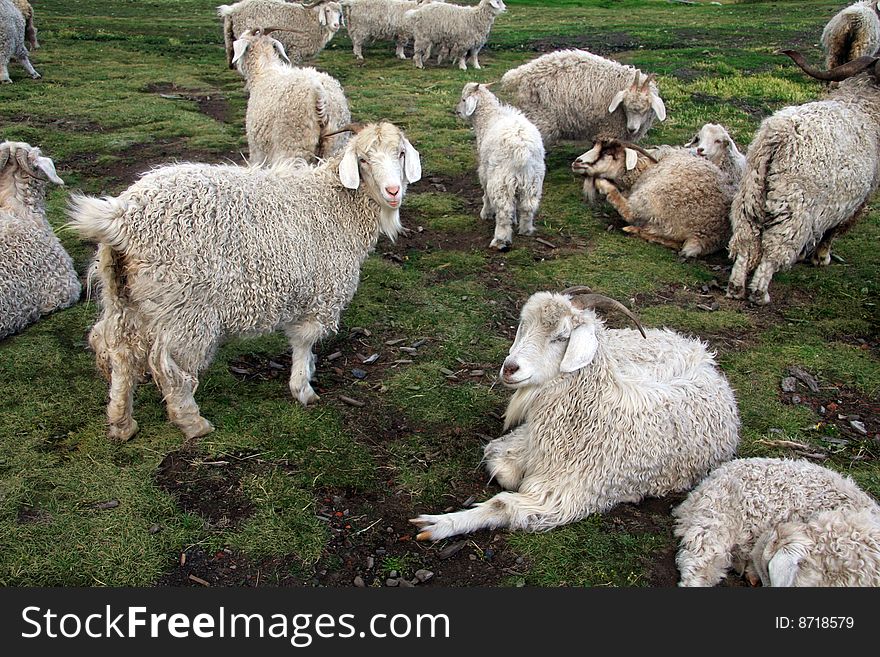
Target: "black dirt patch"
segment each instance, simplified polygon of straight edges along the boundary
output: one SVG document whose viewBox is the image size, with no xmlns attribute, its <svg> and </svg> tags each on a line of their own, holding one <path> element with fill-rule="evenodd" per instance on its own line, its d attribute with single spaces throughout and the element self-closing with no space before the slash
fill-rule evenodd
<svg viewBox="0 0 880 657">
<path fill-rule="evenodd" d="M 241 477 L 252 465 L 238 455 L 213 459 L 207 459 L 193 452 L 180 450 L 168 453 L 158 467 L 154 478 L 158 486 L 172 495 L 182 510 L 200 515 L 212 528 L 223 529 L 237 526 L 254 512 L 254 506 L 241 489 Z"/>
<path fill-rule="evenodd" d="M 19 510 L 17 517 L 17 522 L 20 524 L 45 523 L 51 521 L 51 516 L 47 511 L 28 505 L 22 505 Z"/>
<path fill-rule="evenodd" d="M 144 86 L 144 92 L 155 93 L 170 100 L 187 100 L 196 102 L 199 109 L 202 113 L 222 123 L 228 123 L 230 116 L 230 108 L 226 97 L 216 90 L 205 91 L 181 87 L 173 83 L 155 83 Z"/>
<path fill-rule="evenodd" d="M 625 32 L 605 32 L 598 34 L 567 36 L 554 36 L 528 41 L 525 48 L 540 52 L 550 52 L 568 48 L 584 49 L 596 54 L 603 55 L 632 50 L 643 47 L 644 43 L 637 38 Z"/>
<path fill-rule="evenodd" d="M 120 153 L 115 161 L 107 162 L 98 162 L 98 155 L 94 153 L 82 153 L 66 159 L 60 164 L 59 169 L 78 171 L 84 178 L 105 179 L 122 190 L 156 166 L 187 161 L 213 163 L 241 163 L 242 155 L 235 150 L 224 153 L 190 148 L 186 138 L 159 138 L 152 142 L 132 145 Z"/>
<path fill-rule="evenodd" d="M 88 120 L 69 117 L 53 118 L 29 115 L 16 115 L 4 115 L 0 116 L 0 124 L 10 123 L 25 126 L 31 126 L 41 128 L 49 128 L 57 130 L 73 132 L 104 132 L 105 128 L 101 124 Z"/>
</svg>

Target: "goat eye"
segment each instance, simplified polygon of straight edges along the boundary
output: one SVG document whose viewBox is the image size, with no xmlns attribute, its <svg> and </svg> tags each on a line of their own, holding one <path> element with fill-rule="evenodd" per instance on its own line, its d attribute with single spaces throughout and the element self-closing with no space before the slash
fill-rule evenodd
<svg viewBox="0 0 880 657">
<path fill-rule="evenodd" d="M 723 143 L 722 140 L 715 140 L 715 143 L 720 145 L 721 144 Z"/>
<path fill-rule="evenodd" d="M 359 157 L 358 160 L 360 164 L 366 164 L 366 158 L 362 157 Z"/>
<path fill-rule="evenodd" d="M 404 150 L 399 153 L 399 158 L 404 158 L 405 154 Z"/>
</svg>

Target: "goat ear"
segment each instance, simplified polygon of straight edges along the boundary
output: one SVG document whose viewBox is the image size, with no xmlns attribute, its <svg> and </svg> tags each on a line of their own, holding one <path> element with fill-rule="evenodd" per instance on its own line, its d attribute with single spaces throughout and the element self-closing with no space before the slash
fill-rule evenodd
<svg viewBox="0 0 880 657">
<path fill-rule="evenodd" d="M 621 90 L 616 93 L 611 102 L 608 109 L 608 113 L 613 113 L 618 107 L 623 100 L 626 92 L 626 90 Z"/>
<path fill-rule="evenodd" d="M 470 96 L 465 99 L 464 115 L 468 117 L 472 115 L 476 109 L 477 103 L 477 98 L 474 96 Z"/>
<path fill-rule="evenodd" d="M 638 153 L 634 150 L 629 148 L 625 148 L 625 166 L 627 171 L 630 171 L 635 168 L 638 160 Z"/>
<path fill-rule="evenodd" d="M 346 151 L 339 165 L 339 178 L 345 188 L 352 189 L 358 189 L 360 182 L 360 178 L 357 157 L 353 147 L 349 147 Z"/>
<path fill-rule="evenodd" d="M 233 42 L 233 57 L 230 63 L 234 66 L 245 54 L 250 45 L 250 41 L 239 39 Z"/>
<path fill-rule="evenodd" d="M 422 171 L 421 167 L 420 156 L 418 152 L 406 138 L 403 139 L 405 151 L 404 162 L 404 174 L 408 183 L 414 183 L 421 179 Z"/>
<path fill-rule="evenodd" d="M 285 51 L 283 44 L 279 41 L 272 39 L 272 44 L 275 50 L 281 59 L 289 65 L 292 63 Z"/>
<path fill-rule="evenodd" d="M 326 12 L 327 14 L 328 7 L 322 7 L 319 11 L 319 24 L 322 26 L 326 26 L 328 21 L 327 22 L 327 17 Z"/>
<path fill-rule="evenodd" d="M 35 164 L 36 168 L 44 173 L 49 180 L 55 184 L 63 186 L 64 182 L 57 174 L 53 161 L 49 158 L 41 156 L 37 156 Z"/>
<path fill-rule="evenodd" d="M 567 348 L 560 365 L 560 370 L 567 373 L 576 371 L 590 364 L 595 356 L 598 346 L 598 342 L 595 333 L 595 325 L 590 323 L 576 326 L 571 332 Z"/>
<path fill-rule="evenodd" d="M 771 586 L 776 587 L 792 587 L 800 567 L 800 563 L 807 551 L 807 546 L 799 542 L 791 542 L 781 547 L 770 560 L 768 566 L 768 573 Z"/>
<path fill-rule="evenodd" d="M 652 94 L 651 101 L 651 106 L 655 113 L 659 121 L 664 121 L 666 118 L 666 111 L 665 106 L 661 98 L 657 95 Z"/>
</svg>

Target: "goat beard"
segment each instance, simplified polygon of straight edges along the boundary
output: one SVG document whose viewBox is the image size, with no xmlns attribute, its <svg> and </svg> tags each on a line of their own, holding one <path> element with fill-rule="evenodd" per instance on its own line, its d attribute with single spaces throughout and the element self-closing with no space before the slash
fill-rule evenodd
<svg viewBox="0 0 880 657">
<path fill-rule="evenodd" d="M 596 202 L 598 195 L 598 190 L 597 190 L 594 177 L 588 176 L 584 179 L 582 190 L 583 197 L 588 203 L 592 204 Z"/>
</svg>

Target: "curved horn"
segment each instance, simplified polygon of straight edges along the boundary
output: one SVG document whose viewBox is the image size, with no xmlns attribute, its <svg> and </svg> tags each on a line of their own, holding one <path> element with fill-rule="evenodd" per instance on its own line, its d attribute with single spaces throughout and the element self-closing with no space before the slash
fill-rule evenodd
<svg viewBox="0 0 880 657">
<path fill-rule="evenodd" d="M 351 123 L 335 131 L 322 133 L 322 138 L 332 136 L 346 132 L 353 132 L 355 135 L 362 131 L 365 125 L 361 123 Z"/>
<path fill-rule="evenodd" d="M 15 159 L 23 171 L 29 175 L 36 177 L 36 173 L 31 162 L 27 159 L 29 154 L 24 148 L 17 148 L 15 152 Z"/>
<path fill-rule="evenodd" d="M 606 310 L 616 310 L 622 313 L 632 320 L 643 337 L 647 338 L 646 334 L 637 316 L 631 312 L 628 308 L 618 301 L 607 296 L 590 292 L 583 293 L 582 290 L 589 290 L 590 288 L 583 286 L 576 286 L 578 287 L 568 288 L 562 293 L 571 296 L 573 301 L 576 300 L 586 308 Z"/>
<path fill-rule="evenodd" d="M 808 65 L 802 54 L 793 50 L 781 50 L 779 54 L 784 54 L 791 58 L 799 68 L 812 77 L 825 81 L 841 81 L 865 71 L 878 62 L 878 58 L 870 56 L 863 56 L 841 65 L 826 71 L 821 71 Z"/>
<path fill-rule="evenodd" d="M 617 140 L 624 148 L 629 148 L 638 152 L 645 156 L 654 163 L 658 163 L 658 161 L 655 157 L 642 147 L 633 143 Z"/>
<path fill-rule="evenodd" d="M 633 82 L 631 83 L 630 88 L 634 90 L 639 88 L 640 77 L 641 73 L 640 72 L 637 68 L 635 71 L 635 76 Z"/>
<path fill-rule="evenodd" d="M 580 294 L 592 294 L 592 289 L 587 286 L 575 286 L 564 289 L 560 293 L 564 295 L 572 296 Z"/>
<path fill-rule="evenodd" d="M 650 82 L 656 79 L 656 74 L 652 73 L 646 77 L 646 78 L 641 87 L 642 90 L 648 90 Z"/>
</svg>

